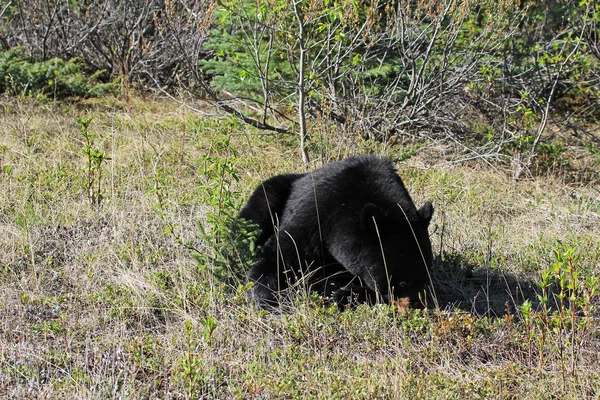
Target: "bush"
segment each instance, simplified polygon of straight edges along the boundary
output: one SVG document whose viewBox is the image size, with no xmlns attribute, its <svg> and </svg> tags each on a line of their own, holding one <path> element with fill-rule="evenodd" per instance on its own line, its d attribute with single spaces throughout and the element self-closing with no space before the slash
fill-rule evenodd
<svg viewBox="0 0 600 400">
<path fill-rule="evenodd" d="M 10 95 L 20 96 L 39 95 L 52 97 L 56 99 L 76 96 L 81 97 L 96 97 L 115 91 L 116 87 L 113 83 L 101 83 L 98 79 L 102 71 L 89 75 L 85 75 L 83 62 L 79 59 L 75 58 L 66 61 L 59 58 L 55 58 L 45 61 L 37 61 L 25 56 L 20 48 L 16 48 L 0 53 L 0 93 L 6 93 Z"/>
</svg>

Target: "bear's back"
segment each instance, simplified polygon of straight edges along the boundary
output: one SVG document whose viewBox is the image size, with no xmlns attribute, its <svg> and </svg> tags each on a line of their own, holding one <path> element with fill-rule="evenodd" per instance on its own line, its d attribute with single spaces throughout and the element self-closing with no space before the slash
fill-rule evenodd
<svg viewBox="0 0 600 400">
<path fill-rule="evenodd" d="M 294 203 L 302 204 L 314 208 L 315 198 L 318 206 L 322 206 L 331 211 L 335 205 L 349 207 L 355 211 L 360 211 L 367 203 L 372 203 L 391 211 L 391 208 L 397 208 L 396 204 L 401 203 L 402 207 L 408 209 L 411 213 L 416 210 L 404 185 L 396 170 L 395 166 L 390 160 L 372 155 L 362 155 L 348 158 L 338 162 L 328 164 L 312 172 L 306 174 L 293 183 L 291 197 Z"/>
<path fill-rule="evenodd" d="M 321 228 L 341 223 L 351 225 L 360 224 L 360 212 L 366 204 L 374 204 L 386 211 L 389 217 L 399 221 L 403 220 L 418 221 L 417 210 L 394 166 L 390 160 L 372 155 L 362 155 L 348 158 L 338 162 L 328 164 L 312 172 L 307 173 L 293 183 L 290 195 L 283 214 L 283 220 L 293 224 L 297 228 L 306 229 L 307 233 L 313 231 L 317 223 Z"/>
</svg>

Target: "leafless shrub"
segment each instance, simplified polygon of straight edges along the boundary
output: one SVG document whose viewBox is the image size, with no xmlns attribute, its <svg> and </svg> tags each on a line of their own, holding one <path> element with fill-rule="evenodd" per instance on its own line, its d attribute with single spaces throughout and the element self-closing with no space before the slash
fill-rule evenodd
<svg viewBox="0 0 600 400">
<path fill-rule="evenodd" d="M 70 58 L 81 57 L 93 70 L 106 70 L 108 79 L 122 78 L 125 84 L 133 80 L 145 82 L 151 76 L 163 83 L 174 85 L 182 76 L 182 70 L 196 71 L 195 65 L 201 53 L 201 47 L 207 32 L 208 22 L 215 5 L 214 0 L 207 0 L 198 2 L 185 0 L 162 1 L 158 0 L 124 1 L 95 0 L 80 2 L 73 2 L 65 0 L 25 0 L 8 4 L 4 9 L 0 29 L 3 49 L 21 46 L 33 57 L 45 60 L 52 57 Z"/>
</svg>

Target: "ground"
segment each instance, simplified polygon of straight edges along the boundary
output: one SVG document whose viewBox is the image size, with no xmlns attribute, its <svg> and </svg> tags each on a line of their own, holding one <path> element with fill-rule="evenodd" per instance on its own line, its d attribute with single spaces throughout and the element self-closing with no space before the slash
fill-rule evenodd
<svg viewBox="0 0 600 400">
<path fill-rule="evenodd" d="M 311 165 L 301 165 L 294 137 L 268 135 L 220 118 L 203 115 L 168 101 L 133 99 L 128 102 L 114 99 L 48 104 L 3 99 L 0 108 L 0 398 L 264 398 L 597 398 L 600 394 L 598 300 L 589 277 L 600 275 L 600 205 L 598 179 L 575 180 L 562 165 L 537 176 L 515 180 L 506 165 L 491 166 L 477 159 L 467 163 L 452 161 L 447 149 L 433 143 L 384 146 L 330 135 L 314 141 L 319 148 Z M 266 313 L 249 305 L 242 281 L 219 279 L 219 224 L 242 203 L 261 180 L 278 173 L 308 171 L 328 161 L 367 151 L 404 159 L 396 164 L 416 204 L 431 199 L 436 209 L 430 230 L 434 254 L 434 299 L 427 310 L 404 313 L 383 305 L 340 312 L 313 295 L 300 296 L 281 313 Z M 103 201 L 93 206 L 86 185 L 91 172 L 77 118 L 92 115 L 93 148 L 105 152 L 109 159 L 93 171 Z M 547 303 L 542 302 L 544 270 L 563 276 L 565 300 L 560 309 L 560 285 L 555 284 Z M 576 313 L 571 315 L 568 297 L 574 293 Z"/>
</svg>

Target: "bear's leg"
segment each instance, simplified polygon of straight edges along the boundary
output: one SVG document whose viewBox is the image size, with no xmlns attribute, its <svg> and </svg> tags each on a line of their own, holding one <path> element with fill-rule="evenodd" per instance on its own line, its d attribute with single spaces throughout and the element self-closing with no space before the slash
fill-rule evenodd
<svg viewBox="0 0 600 400">
<path fill-rule="evenodd" d="M 253 282 L 252 297 L 262 307 L 276 306 L 278 302 L 276 293 L 304 280 L 308 285 L 313 272 L 312 267 L 318 258 L 315 254 L 307 255 L 302 244 L 301 235 L 289 231 L 282 228 L 278 235 L 271 236 L 262 248 L 258 260 L 251 268 L 248 274 L 248 281 Z"/>
<path fill-rule="evenodd" d="M 251 294 L 252 300 L 262 308 L 269 308 L 276 307 L 278 303 L 276 296 L 276 292 L 282 289 L 280 281 L 277 272 L 273 272 L 271 266 L 273 260 L 269 260 L 269 258 L 261 257 L 257 261 L 251 268 L 248 274 L 248 281 L 255 283 L 251 290 Z"/>
<path fill-rule="evenodd" d="M 276 236 L 272 236 L 267 241 L 262 248 L 258 259 L 248 272 L 248 281 L 255 282 L 251 293 L 254 301 L 263 308 L 269 308 L 278 306 L 277 293 L 288 287 L 289 275 L 290 270 L 289 264 L 280 256 L 290 254 L 289 241 L 279 240 Z"/>
</svg>

